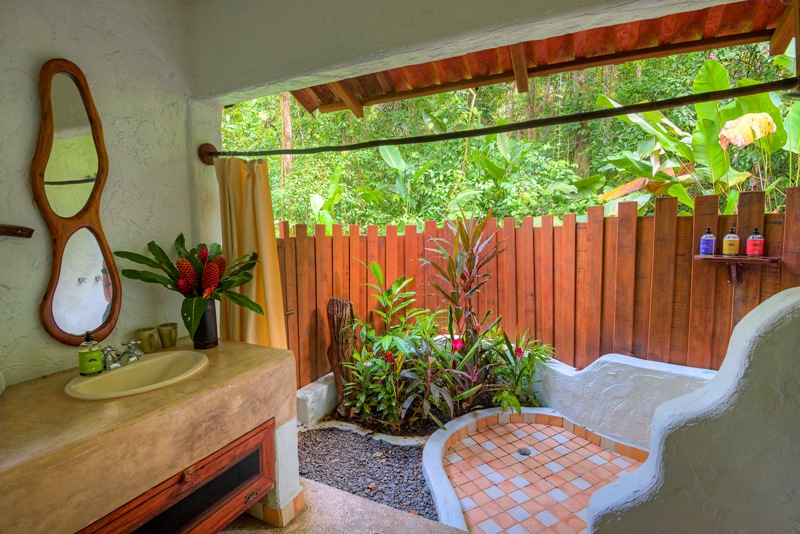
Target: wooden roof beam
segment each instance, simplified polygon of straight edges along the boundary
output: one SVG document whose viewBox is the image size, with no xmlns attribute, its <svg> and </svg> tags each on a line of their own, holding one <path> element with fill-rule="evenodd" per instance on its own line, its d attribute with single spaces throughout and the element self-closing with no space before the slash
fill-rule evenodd
<svg viewBox="0 0 800 534">
<path fill-rule="evenodd" d="M 785 9 L 778 23 L 770 40 L 769 54 L 773 56 L 783 54 L 786 50 L 792 38 L 795 38 L 795 19 L 797 18 L 798 0 L 795 0 L 789 7 Z"/>
<path fill-rule="evenodd" d="M 524 43 L 518 43 L 513 45 L 509 45 L 508 48 L 511 59 L 517 91 L 520 93 L 527 93 L 529 90 L 529 84 L 525 51 L 525 47 Z"/>
<path fill-rule="evenodd" d="M 563 72 L 613 64 L 618 64 L 653 57 L 665 57 L 671 55 L 767 41 L 772 34 L 772 30 L 764 30 L 745 34 L 718 37 L 701 41 L 692 41 L 661 46 L 657 50 L 650 48 L 636 50 L 548 65 L 532 67 L 527 72 L 530 77 L 540 77 Z M 515 81 L 514 73 L 505 73 L 447 83 L 436 86 L 425 87 L 365 98 L 361 105 L 368 106 L 390 102 L 499 83 Z M 347 109 L 343 101 L 319 106 L 319 112 L 325 113 Z"/>
<path fill-rule="evenodd" d="M 336 81 L 329 84 L 331 89 L 340 99 L 345 105 L 356 117 L 361 118 L 364 116 L 362 104 L 351 90 L 341 81 Z"/>
</svg>

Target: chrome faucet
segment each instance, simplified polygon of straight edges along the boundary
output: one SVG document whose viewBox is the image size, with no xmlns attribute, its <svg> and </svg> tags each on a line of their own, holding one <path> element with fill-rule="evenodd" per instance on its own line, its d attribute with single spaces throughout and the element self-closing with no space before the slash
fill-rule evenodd
<svg viewBox="0 0 800 534">
<path fill-rule="evenodd" d="M 121 367 L 122 365 L 119 360 L 120 360 L 121 353 L 115 349 L 111 346 L 107 346 L 102 349 L 103 357 L 103 366 L 104 370 L 112 370 Z"/>
<path fill-rule="evenodd" d="M 137 340 L 130 340 L 121 344 L 127 348 L 122 354 L 111 346 L 107 346 L 102 349 L 103 355 L 103 365 L 105 370 L 112 370 L 138 361 L 144 353 L 137 347 L 141 342 Z"/>
<path fill-rule="evenodd" d="M 125 365 L 137 362 L 145 353 L 139 349 L 138 346 L 141 342 L 138 340 L 130 340 L 121 344 L 128 347 L 122 354 L 119 359 L 121 363 L 121 365 Z"/>
</svg>

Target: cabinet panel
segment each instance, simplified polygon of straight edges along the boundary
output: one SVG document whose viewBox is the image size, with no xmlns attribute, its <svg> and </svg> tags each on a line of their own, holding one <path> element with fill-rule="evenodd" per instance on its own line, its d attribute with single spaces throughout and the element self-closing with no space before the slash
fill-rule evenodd
<svg viewBox="0 0 800 534">
<path fill-rule="evenodd" d="M 86 533 L 121 532 L 159 533 L 168 532 L 217 532 L 273 488 L 275 483 L 274 462 L 274 418 L 202 460 L 178 473 L 81 531 Z"/>
</svg>

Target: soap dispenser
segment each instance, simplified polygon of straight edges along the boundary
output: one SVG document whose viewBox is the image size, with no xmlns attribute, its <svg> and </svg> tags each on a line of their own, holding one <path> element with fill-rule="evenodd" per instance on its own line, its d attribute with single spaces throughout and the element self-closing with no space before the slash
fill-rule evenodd
<svg viewBox="0 0 800 534">
<path fill-rule="evenodd" d="M 100 346 L 98 342 L 94 341 L 91 332 L 87 331 L 85 334 L 85 340 L 78 348 L 78 353 L 79 373 L 83 376 L 90 376 L 98 374 L 103 370 L 103 354 Z"/>
</svg>

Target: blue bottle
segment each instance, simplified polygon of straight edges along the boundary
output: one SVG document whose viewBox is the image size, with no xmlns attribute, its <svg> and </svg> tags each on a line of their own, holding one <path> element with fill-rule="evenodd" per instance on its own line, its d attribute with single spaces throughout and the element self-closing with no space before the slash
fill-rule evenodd
<svg viewBox="0 0 800 534">
<path fill-rule="evenodd" d="M 699 254 L 702 255 L 714 255 L 716 248 L 716 240 L 715 236 L 711 232 L 710 226 L 708 227 L 705 234 L 701 236 Z"/>
</svg>

